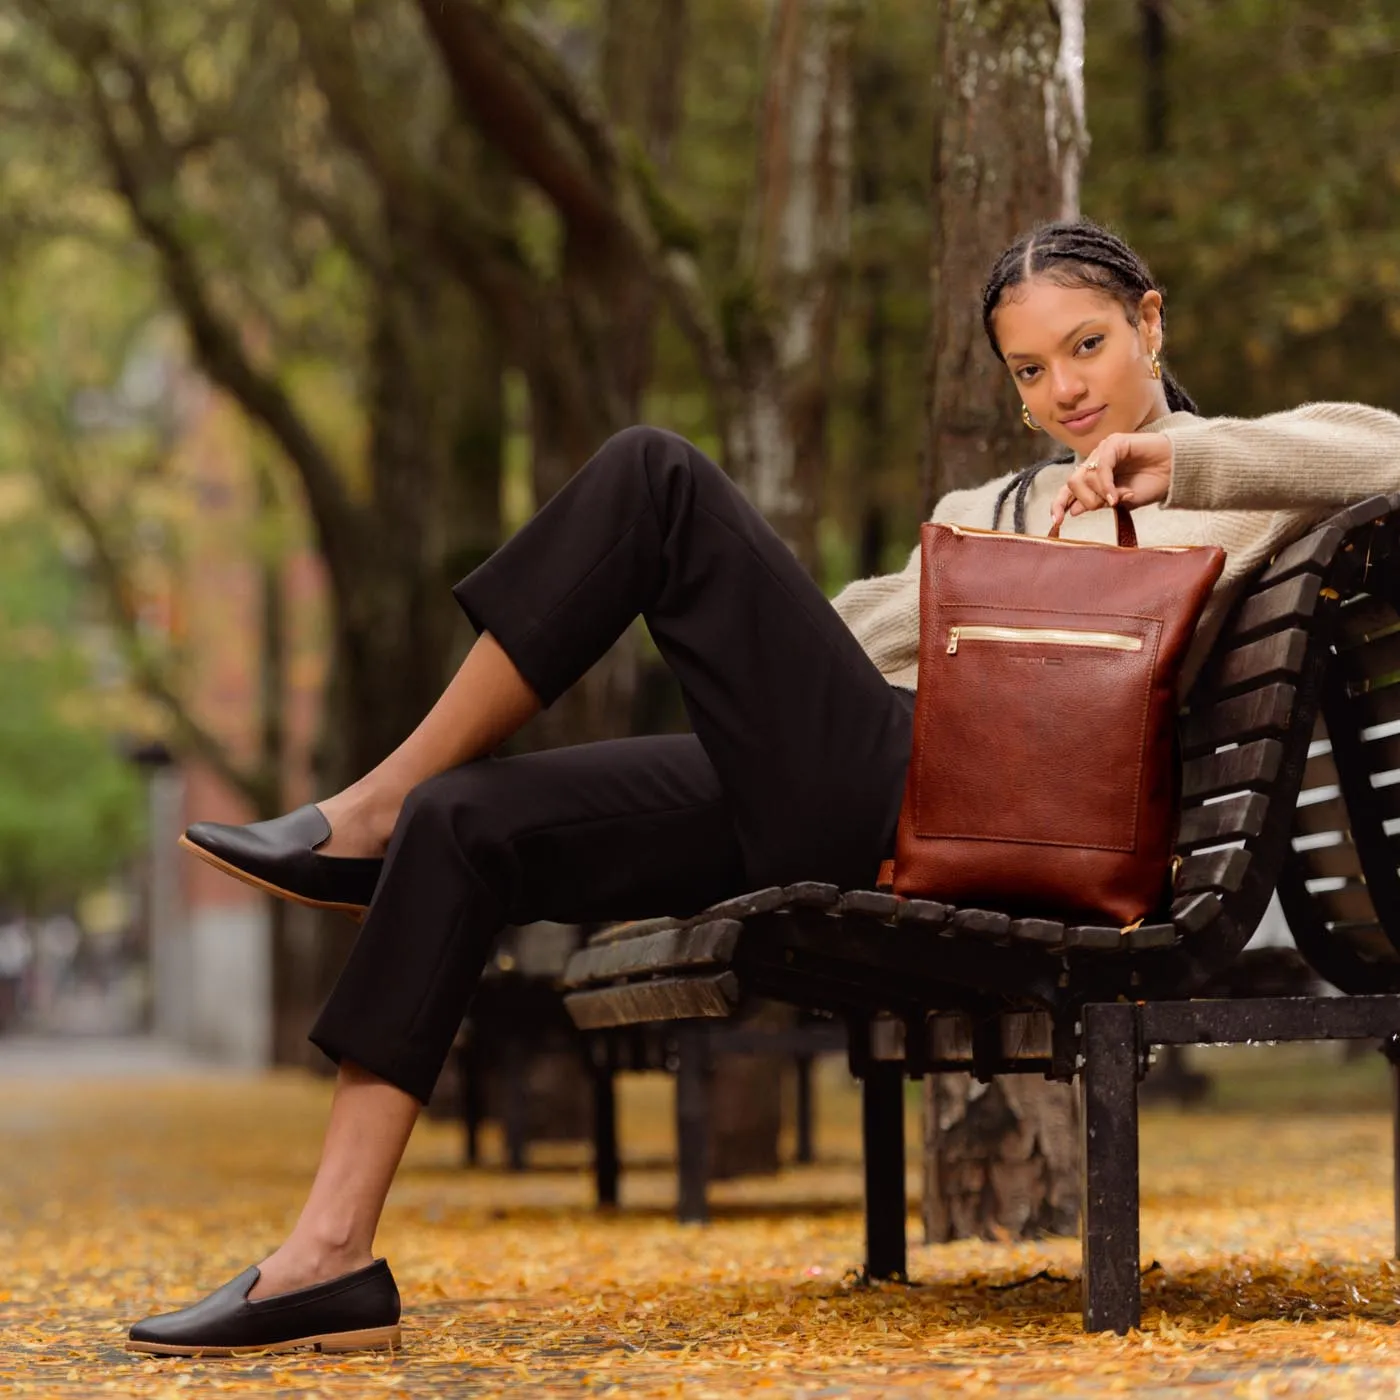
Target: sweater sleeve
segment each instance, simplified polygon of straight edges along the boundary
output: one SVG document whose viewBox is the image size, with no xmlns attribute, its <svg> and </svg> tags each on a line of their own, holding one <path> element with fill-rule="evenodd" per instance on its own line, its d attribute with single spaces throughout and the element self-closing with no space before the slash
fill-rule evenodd
<svg viewBox="0 0 1400 1400">
<path fill-rule="evenodd" d="M 1285 510 L 1340 506 L 1375 495 L 1400 491 L 1400 417 L 1384 410 L 1353 403 L 1316 403 L 1253 419 L 1224 417 L 1198 420 L 1162 429 L 1174 445 L 1172 480 L 1163 507 L 1201 511 L 1230 510 Z"/>
<path fill-rule="evenodd" d="M 880 609 L 882 605 L 899 598 L 907 587 L 911 579 L 918 580 L 920 567 L 920 549 L 916 545 L 902 571 L 852 581 L 843 588 L 832 601 L 832 605 L 848 627 L 859 633 L 859 622 Z"/>
<path fill-rule="evenodd" d="M 861 631 L 860 622 L 893 600 L 906 599 L 908 586 L 919 581 L 921 566 L 921 548 L 916 544 L 903 568 L 895 573 L 854 580 L 843 588 L 831 602 L 851 630 Z M 1010 473 L 982 486 L 948 492 L 936 502 L 931 520 L 992 528 L 991 513 L 997 492 L 1012 478 Z"/>
</svg>

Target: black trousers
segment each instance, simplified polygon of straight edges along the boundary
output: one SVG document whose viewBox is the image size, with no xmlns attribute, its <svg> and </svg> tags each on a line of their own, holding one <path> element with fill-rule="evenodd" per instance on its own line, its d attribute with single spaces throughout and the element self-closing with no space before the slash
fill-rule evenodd
<svg viewBox="0 0 1400 1400">
<path fill-rule="evenodd" d="M 805 880 L 869 887 L 893 840 L 911 744 L 913 695 L 887 685 L 806 571 L 725 474 L 690 443 L 665 431 L 637 427 L 618 434 L 511 540 L 453 590 L 477 631 L 492 634 L 546 706 L 583 674 L 640 614 L 682 690 L 694 734 L 629 739 L 470 762 L 426 781 L 409 795 L 392 837 L 381 879 L 351 956 L 310 1036 L 333 1060 L 348 1058 L 426 1102 L 501 927 L 541 919 L 578 922 L 690 913 L 745 890 Z"/>
</svg>

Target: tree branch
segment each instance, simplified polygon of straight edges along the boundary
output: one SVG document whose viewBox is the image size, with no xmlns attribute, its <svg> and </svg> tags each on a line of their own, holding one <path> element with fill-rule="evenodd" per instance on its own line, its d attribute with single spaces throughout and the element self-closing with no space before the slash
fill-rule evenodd
<svg viewBox="0 0 1400 1400">
<path fill-rule="evenodd" d="M 125 201 L 139 231 L 160 258 L 168 291 L 184 320 L 200 362 L 211 379 L 232 394 L 274 437 L 300 474 L 332 577 L 345 572 L 360 553 L 360 525 L 334 464 L 276 380 L 256 369 L 245 353 L 238 331 L 214 308 L 183 227 L 188 217 L 178 194 L 179 157 L 161 125 L 144 70 L 133 55 L 121 51 L 112 33 L 93 23 L 59 16 L 48 5 L 34 5 L 53 40 L 76 64 L 86 80 L 88 100 L 113 184 Z M 101 70 L 104 63 L 116 63 L 129 89 L 124 101 L 108 97 Z M 118 126 L 124 122 L 136 130 L 138 142 L 125 141 Z"/>
<path fill-rule="evenodd" d="M 639 265 L 654 281 L 695 354 L 700 371 L 710 384 L 723 437 L 732 411 L 735 375 L 722 332 L 693 255 L 696 239 L 693 228 L 665 196 L 645 162 L 621 161 L 605 120 L 553 54 L 530 33 L 481 0 L 417 0 L 425 24 L 438 46 L 459 102 L 493 144 L 552 200 L 576 244 L 603 243 L 614 255 Z"/>
<path fill-rule="evenodd" d="M 307 63 L 329 109 L 332 123 L 344 144 L 360 158 L 381 190 L 383 206 L 401 232 L 412 228 L 416 236 L 430 244 L 468 286 L 490 307 L 499 324 L 508 328 L 536 298 L 534 279 L 508 225 L 488 217 L 470 190 L 462 187 L 449 168 L 425 168 L 388 125 L 374 119 L 377 107 L 365 85 L 342 21 L 328 14 L 321 0 L 289 0 L 288 7 L 300 33 Z"/>
<path fill-rule="evenodd" d="M 525 30 L 479 0 L 418 0 L 419 11 L 449 74 L 458 103 L 521 171 L 541 188 L 577 237 L 611 240 L 619 230 L 614 206 L 619 163 L 608 128 L 554 56 Z"/>
</svg>

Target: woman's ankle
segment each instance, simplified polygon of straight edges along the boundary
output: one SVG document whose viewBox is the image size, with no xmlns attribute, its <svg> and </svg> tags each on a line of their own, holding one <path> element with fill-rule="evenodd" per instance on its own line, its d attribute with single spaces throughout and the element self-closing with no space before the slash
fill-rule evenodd
<svg viewBox="0 0 1400 1400">
<path fill-rule="evenodd" d="M 387 846 L 401 807 L 401 799 L 368 784 L 363 779 L 331 797 L 316 803 L 332 828 L 332 838 L 322 849 L 325 853 L 370 856 L 382 855 Z"/>
<path fill-rule="evenodd" d="M 350 1247 L 325 1247 L 311 1240 L 298 1238 L 295 1233 L 259 1265 L 260 1277 L 248 1296 L 254 1300 L 325 1283 L 367 1266 L 373 1262 L 372 1248 L 361 1245 Z"/>
</svg>

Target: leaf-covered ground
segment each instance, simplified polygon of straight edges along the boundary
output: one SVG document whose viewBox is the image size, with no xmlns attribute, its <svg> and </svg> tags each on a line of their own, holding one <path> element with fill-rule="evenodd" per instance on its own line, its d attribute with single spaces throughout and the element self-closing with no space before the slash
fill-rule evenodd
<svg viewBox="0 0 1400 1400">
<path fill-rule="evenodd" d="M 152 1397 L 249 1393 L 263 1396 L 652 1395 L 983 1395 L 1332 1397 L 1400 1392 L 1400 1271 L 1391 1256 L 1390 1123 L 1382 1111 L 1284 1113 L 1277 1103 L 1251 1111 L 1147 1114 L 1143 1125 L 1145 1312 L 1143 1331 L 1127 1338 L 1083 1335 L 1078 1314 L 1078 1246 L 1072 1241 L 911 1248 L 912 1287 L 858 1288 L 846 1274 L 862 1255 L 855 1097 L 834 1065 L 822 1091 L 821 1164 L 715 1187 L 716 1221 L 703 1229 L 673 1223 L 666 1082 L 632 1079 L 623 1088 L 624 1206 L 616 1215 L 595 1214 L 579 1148 L 540 1150 L 542 1165 L 523 1175 L 459 1169 L 460 1136 L 452 1124 L 420 1124 L 379 1236 L 405 1296 L 405 1349 L 395 1356 L 289 1357 L 200 1362 L 130 1357 L 120 1346 L 131 1319 L 193 1300 L 266 1253 L 294 1216 L 315 1159 L 329 1086 L 302 1076 L 20 1080 L 0 1084 L 0 1395 Z"/>
</svg>

